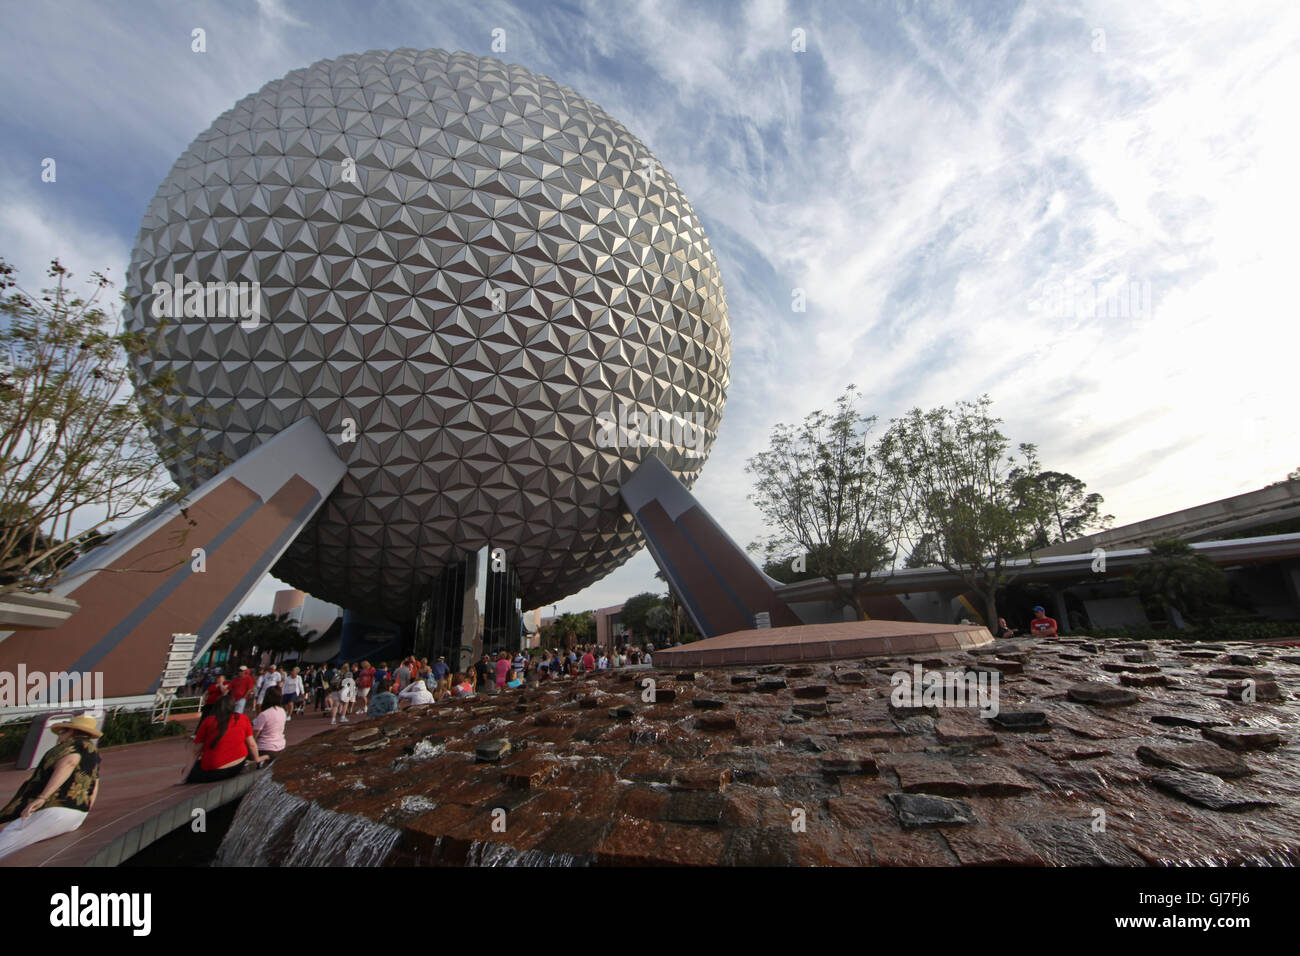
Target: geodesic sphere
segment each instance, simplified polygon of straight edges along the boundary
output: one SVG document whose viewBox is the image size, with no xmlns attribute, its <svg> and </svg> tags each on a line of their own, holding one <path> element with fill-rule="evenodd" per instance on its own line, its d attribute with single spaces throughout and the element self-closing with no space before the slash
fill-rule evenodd
<svg viewBox="0 0 1300 956">
<path fill-rule="evenodd" d="M 307 415 L 335 439 L 349 470 L 334 493 L 272 571 L 286 582 L 341 605 L 408 618 L 433 573 L 487 545 L 503 548 L 519 574 L 525 607 L 545 605 L 582 588 L 625 562 L 643 543 L 617 492 L 646 454 L 658 454 L 685 484 L 692 485 L 716 436 L 729 378 L 730 332 L 719 268 L 698 219 L 676 184 L 640 141 L 597 106 L 542 75 L 473 54 L 403 49 L 346 56 L 294 71 L 240 101 L 194 141 L 163 181 L 144 218 L 128 273 L 127 327 L 150 335 L 155 345 L 136 360 L 137 375 L 174 372 L 173 421 L 156 436 L 162 447 L 192 438 L 203 455 L 235 459 Z M 261 321 L 212 314 L 156 317 L 154 286 L 179 276 L 192 283 L 260 283 Z M 695 448 L 625 440 L 601 425 L 618 416 L 621 411 L 677 415 L 702 426 Z M 211 475 L 181 461 L 172 476 L 187 489 Z"/>
</svg>

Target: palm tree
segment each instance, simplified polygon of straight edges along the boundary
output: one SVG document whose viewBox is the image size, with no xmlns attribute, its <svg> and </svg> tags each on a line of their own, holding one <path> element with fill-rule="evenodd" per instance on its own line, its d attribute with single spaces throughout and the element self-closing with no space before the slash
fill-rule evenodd
<svg viewBox="0 0 1300 956">
<path fill-rule="evenodd" d="M 662 570 L 656 572 L 655 577 L 666 584 L 668 589 L 668 598 L 672 616 L 673 643 L 680 643 L 681 635 L 681 603 L 673 586 L 668 580 Z"/>
<path fill-rule="evenodd" d="M 228 624 L 218 641 L 216 646 L 230 650 L 232 658 L 241 659 L 253 650 L 275 654 L 278 661 L 279 655 L 292 650 L 300 651 L 305 648 L 312 634 L 303 634 L 288 614 L 245 614 Z"/>
</svg>

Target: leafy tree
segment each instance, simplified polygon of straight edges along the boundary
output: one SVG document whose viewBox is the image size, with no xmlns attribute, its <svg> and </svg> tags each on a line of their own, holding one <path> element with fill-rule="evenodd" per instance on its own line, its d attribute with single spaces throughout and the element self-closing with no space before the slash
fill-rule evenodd
<svg viewBox="0 0 1300 956">
<path fill-rule="evenodd" d="M 1075 539 L 1093 531 L 1108 528 L 1113 521 L 1113 516 L 1099 514 L 1104 498 L 1098 493 L 1086 493 L 1086 484 L 1072 475 L 1053 471 L 1043 471 L 1035 475 L 1024 477 L 1021 492 L 1026 498 L 1038 496 L 1044 513 L 1043 519 L 1033 531 L 1026 545 L 1026 551 Z"/>
<path fill-rule="evenodd" d="M 647 632 L 656 635 L 668 634 L 673 626 L 672 613 L 666 604 L 662 603 L 649 609 L 646 615 Z"/>
<path fill-rule="evenodd" d="M 19 546 L 30 554 L 45 554 L 29 567 L 0 570 L 0 585 L 10 584 L 20 587 L 34 580 L 57 582 L 62 572 L 80 556 L 107 541 L 109 536 L 95 530 L 84 532 L 68 542 L 51 539 L 35 530 L 29 529 L 25 534 L 36 540 L 28 540 L 27 536 L 20 539 Z"/>
<path fill-rule="evenodd" d="M 1227 578 L 1223 571 L 1206 556 L 1195 551 L 1186 541 L 1175 538 L 1153 540 L 1147 557 L 1132 573 L 1129 584 L 1145 603 L 1165 606 L 1174 609 L 1187 619 L 1215 609 L 1228 592 Z"/>
<path fill-rule="evenodd" d="M 282 654 L 293 651 L 300 652 L 306 648 L 314 632 L 303 633 L 288 614 L 244 614 L 229 623 L 216 642 L 216 647 L 230 651 L 232 659 L 242 659 L 253 653 L 268 653 L 277 658 Z"/>
<path fill-rule="evenodd" d="M 867 620 L 862 591 L 874 573 L 893 564 L 896 515 L 886 475 L 867 437 L 877 419 L 860 414 L 854 406 L 856 388 L 850 385 L 837 401 L 834 412 L 814 411 L 796 428 L 783 423 L 774 428 L 768 450 L 749 459 L 745 470 L 756 477 L 755 490 L 749 499 L 757 505 L 771 534 L 764 540 L 751 543 L 750 550 L 763 552 L 768 569 L 783 561 L 797 574 L 801 562 L 805 571 L 827 580 L 844 603 L 853 607 L 859 620 Z"/>
<path fill-rule="evenodd" d="M 790 556 L 767 560 L 762 567 L 765 574 L 779 582 L 785 584 L 824 578 L 825 574 L 818 569 L 835 566 L 845 567 L 841 574 L 851 573 L 850 564 L 842 558 L 838 563 L 827 554 L 825 548 L 816 548 L 811 553 L 811 560 L 809 554 Z M 876 554 L 880 557 L 872 563 L 876 568 L 887 564 L 894 552 L 889 541 L 877 534 L 874 544 L 860 541 L 844 551 L 855 554 Z M 860 575 L 860 588 L 865 581 L 865 576 Z"/>
<path fill-rule="evenodd" d="M 649 621 L 649 614 L 655 608 L 662 607 L 666 608 L 666 603 L 663 597 L 649 592 L 644 592 L 627 599 L 619 616 L 622 622 L 636 638 L 642 638 L 653 630 Z"/>
<path fill-rule="evenodd" d="M 932 536 L 928 533 L 923 532 L 911 549 L 907 558 L 904 563 L 905 568 L 911 568 L 931 567 L 939 564 L 939 557 Z"/>
<path fill-rule="evenodd" d="M 93 272 L 85 298 L 68 287 L 73 276 L 55 259 L 46 273 L 53 284 L 35 296 L 18 287 L 14 268 L 0 259 L 0 468 L 0 593 L 21 590 L 48 590 L 66 576 L 67 566 L 112 523 L 132 520 L 161 502 L 181 500 L 148 436 L 162 418 L 163 398 L 175 379 L 171 372 L 136 384 L 132 391 L 126 358 L 147 347 L 142 335 L 121 331 L 100 302 L 112 283 L 102 274 Z M 137 568 L 158 573 L 178 566 L 188 555 L 165 567 Z M 173 449 L 172 455 L 189 455 L 189 446 Z"/>
<path fill-rule="evenodd" d="M 910 553 L 920 552 L 958 577 L 984 601 L 987 622 L 997 621 L 996 592 L 1015 576 L 1005 566 L 1048 518 L 1044 496 L 1026 493 L 1040 473 L 1035 445 L 1019 444 L 1017 457 L 1009 453 L 1011 443 L 1000 430 L 1001 420 L 991 416 L 991 399 L 985 396 L 974 402 L 958 402 L 953 410 L 943 406 L 924 412 L 917 407 L 891 423 L 878 448 L 900 515 L 900 537 L 911 545 Z"/>
<path fill-rule="evenodd" d="M 808 569 L 806 560 L 800 563 L 797 558 L 783 557 L 767 560 L 762 566 L 763 572 L 773 579 L 783 584 L 788 584 L 822 577 L 817 572 Z M 755 545 L 751 545 L 751 550 L 755 549 Z"/>
</svg>

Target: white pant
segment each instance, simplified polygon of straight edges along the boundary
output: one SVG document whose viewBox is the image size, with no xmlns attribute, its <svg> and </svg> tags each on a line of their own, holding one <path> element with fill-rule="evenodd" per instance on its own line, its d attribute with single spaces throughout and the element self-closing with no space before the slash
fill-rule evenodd
<svg viewBox="0 0 1300 956">
<path fill-rule="evenodd" d="M 87 817 L 87 812 L 63 807 L 53 807 L 34 812 L 27 820 L 20 817 L 0 829 L 0 859 L 32 844 L 70 832 L 80 827 Z"/>
<path fill-rule="evenodd" d="M 234 713 L 244 713 L 247 700 L 246 698 L 242 698 L 235 703 L 234 708 Z"/>
</svg>

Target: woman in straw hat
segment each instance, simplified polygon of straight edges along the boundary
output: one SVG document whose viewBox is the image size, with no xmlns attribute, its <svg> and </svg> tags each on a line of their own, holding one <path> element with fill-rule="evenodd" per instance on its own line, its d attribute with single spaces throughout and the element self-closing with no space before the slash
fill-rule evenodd
<svg viewBox="0 0 1300 956">
<path fill-rule="evenodd" d="M 75 830 L 82 825 L 97 796 L 100 758 L 96 743 L 101 734 L 93 717 L 79 716 L 49 728 L 58 735 L 57 743 L 45 753 L 40 762 L 9 803 L 0 812 L 0 859 L 26 846 Z"/>
</svg>

